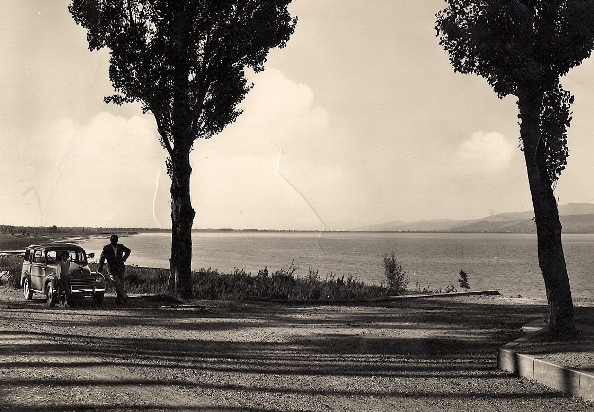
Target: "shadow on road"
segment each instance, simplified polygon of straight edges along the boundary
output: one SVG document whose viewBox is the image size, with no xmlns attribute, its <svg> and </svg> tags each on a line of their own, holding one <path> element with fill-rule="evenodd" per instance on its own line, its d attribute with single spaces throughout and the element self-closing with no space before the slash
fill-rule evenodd
<svg viewBox="0 0 594 412">
<path fill-rule="evenodd" d="M 587 410 L 588 405 L 537 385 L 514 378 L 496 369 L 496 356 L 498 347 L 521 336 L 520 327 L 526 322 L 546 316 L 546 307 L 539 305 L 498 304 L 496 299 L 424 299 L 379 306 L 293 306 L 215 302 L 199 302 L 193 306 L 164 308 L 136 297 L 123 309 L 108 299 L 100 310 L 91 304 L 75 308 L 45 309 L 38 301 L 0 311 L 0 390 L 4 406 L 0 410 L 105 411 L 134 410 L 190 411 L 197 410 L 256 410 L 267 411 L 316 410 L 315 402 L 325 402 L 329 409 L 360 410 L 365 407 L 384 409 L 410 407 L 425 411 L 442 404 L 446 409 L 487 410 L 491 404 L 502 410 L 520 400 L 524 409 L 545 410 L 571 404 L 572 410 Z"/>
</svg>

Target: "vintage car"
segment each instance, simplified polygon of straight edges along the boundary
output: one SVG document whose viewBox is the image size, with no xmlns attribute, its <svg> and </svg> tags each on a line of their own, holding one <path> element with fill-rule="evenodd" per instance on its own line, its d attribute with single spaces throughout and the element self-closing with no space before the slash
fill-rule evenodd
<svg viewBox="0 0 594 412">
<path fill-rule="evenodd" d="M 25 252 L 21 276 L 21 283 L 25 299 L 31 300 L 35 291 L 46 296 L 47 305 L 51 307 L 58 303 L 67 303 L 72 306 L 82 297 L 92 297 L 99 306 L 103 302 L 106 284 L 105 277 L 99 273 L 91 272 L 86 258 L 94 255 L 87 255 L 84 249 L 77 245 L 65 243 L 52 243 L 41 245 L 30 245 Z"/>
</svg>

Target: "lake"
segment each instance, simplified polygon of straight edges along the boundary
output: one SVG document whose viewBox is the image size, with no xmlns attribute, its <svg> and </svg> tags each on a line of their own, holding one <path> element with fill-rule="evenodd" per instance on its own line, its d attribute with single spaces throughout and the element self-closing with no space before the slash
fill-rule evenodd
<svg viewBox="0 0 594 412">
<path fill-rule="evenodd" d="M 379 284 L 383 282 L 383 255 L 393 253 L 409 277 L 409 289 L 424 288 L 432 290 L 444 289 L 451 285 L 459 289 L 459 270 L 465 270 L 472 290 L 496 289 L 506 296 L 518 296 L 545 299 L 544 283 L 538 266 L 536 236 L 527 234 L 461 234 L 439 233 L 309 232 L 194 232 L 193 237 L 193 269 L 212 268 L 227 274 L 237 268 L 255 274 L 266 266 L 270 273 L 292 263 L 299 268 L 296 274 L 306 276 L 310 269 L 317 270 L 322 278 L 329 276 L 351 276 L 368 283 Z M 563 239 L 573 298 L 594 298 L 594 284 L 591 280 L 594 269 L 594 234 L 568 234 Z M 120 242 L 133 249 L 128 264 L 152 267 L 168 267 L 170 254 L 170 233 L 142 233 L 120 238 Z M 100 253 L 102 246 L 108 242 L 107 237 L 85 239 L 78 242 L 89 252 Z"/>
</svg>

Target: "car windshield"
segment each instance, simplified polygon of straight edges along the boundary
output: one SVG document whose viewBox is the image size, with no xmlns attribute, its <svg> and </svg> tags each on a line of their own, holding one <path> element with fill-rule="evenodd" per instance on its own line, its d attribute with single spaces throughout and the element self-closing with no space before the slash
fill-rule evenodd
<svg viewBox="0 0 594 412">
<path fill-rule="evenodd" d="M 55 250 L 48 250 L 46 254 L 48 263 L 54 263 L 62 261 L 71 261 L 80 264 L 86 264 L 87 262 L 85 253 L 81 250 L 77 249 L 57 249 Z"/>
</svg>

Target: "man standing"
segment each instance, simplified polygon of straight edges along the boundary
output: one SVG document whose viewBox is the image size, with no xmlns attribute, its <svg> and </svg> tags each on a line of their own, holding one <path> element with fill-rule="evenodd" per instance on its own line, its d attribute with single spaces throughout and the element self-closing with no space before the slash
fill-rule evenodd
<svg viewBox="0 0 594 412">
<path fill-rule="evenodd" d="M 116 304 L 126 304 L 128 297 L 123 287 L 124 283 L 125 263 L 131 252 L 131 250 L 123 245 L 118 243 L 118 236 L 114 234 L 110 238 L 110 244 L 104 246 L 100 257 L 98 271 L 102 272 L 105 261 L 107 261 L 109 272 L 109 278 L 113 284 L 117 294 L 116 299 Z"/>
<path fill-rule="evenodd" d="M 58 257 L 58 277 L 59 303 L 63 305 L 68 304 L 72 306 L 74 302 L 71 299 L 69 280 L 70 263 L 69 259 L 71 254 L 66 250 L 64 251 L 58 252 L 57 259 Z"/>
</svg>

